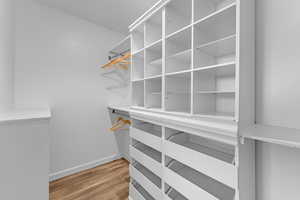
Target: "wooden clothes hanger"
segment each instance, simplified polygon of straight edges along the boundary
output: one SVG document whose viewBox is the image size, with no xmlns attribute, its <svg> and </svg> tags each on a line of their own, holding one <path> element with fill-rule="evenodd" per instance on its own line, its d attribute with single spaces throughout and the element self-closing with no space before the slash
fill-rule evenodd
<svg viewBox="0 0 300 200">
<path fill-rule="evenodd" d="M 118 58 L 112 60 L 108 63 L 102 66 L 102 68 L 112 67 L 113 66 L 118 64 L 119 66 L 120 64 L 123 69 L 128 69 L 128 64 L 129 66 L 130 62 L 126 60 L 131 57 L 131 54 L 129 53 L 126 54 Z"/>
<path fill-rule="evenodd" d="M 117 117 L 117 122 L 114 124 L 113 125 L 111 129 L 110 127 L 110 131 L 113 131 L 114 132 L 121 129 L 122 128 L 127 125 L 131 125 L 131 121 L 129 120 L 125 120 L 124 118 L 120 117 L 118 119 Z"/>
</svg>

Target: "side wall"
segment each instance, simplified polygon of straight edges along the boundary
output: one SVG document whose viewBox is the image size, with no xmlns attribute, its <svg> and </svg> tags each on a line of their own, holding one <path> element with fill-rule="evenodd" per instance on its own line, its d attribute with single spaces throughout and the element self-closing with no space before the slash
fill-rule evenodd
<svg viewBox="0 0 300 200">
<path fill-rule="evenodd" d="M 61 12 L 57 10 L 27 0 L 17 2 L 16 27 L 16 39 L 15 80 L 15 97 L 16 103 L 37 106 L 50 105 L 52 113 L 52 118 L 50 122 L 50 174 L 54 178 L 89 167 L 111 160 L 119 156 L 118 142 L 115 134 L 108 131 L 111 125 L 110 117 L 107 108 L 107 104 L 123 102 L 127 98 L 128 92 L 126 88 L 113 92 L 106 89 L 115 82 L 102 76 L 100 66 L 107 61 L 107 51 L 120 40 L 124 37 L 115 32 Z"/>
<path fill-rule="evenodd" d="M 256 7 L 256 71 L 257 82 L 256 91 L 256 118 L 258 123 L 288 127 L 300 129 L 299 117 L 300 107 L 300 91 L 299 87 L 300 81 L 299 77 L 300 71 L 300 62 L 299 58 L 300 52 L 300 14 L 299 9 L 300 5 L 300 1 L 296 0 L 289 0 L 288 2 L 269 0 L 256 0 Z M 300 150 L 293 149 L 270 144 L 262 143 L 258 142 L 256 147 L 257 195 L 256 200 L 271 200 L 294 199 L 299 196 L 300 162 Z"/>
<path fill-rule="evenodd" d="M 14 32 L 13 27 L 14 21 L 14 17 L 13 0 L 0 0 L 0 110 L 5 109 L 12 103 L 13 93 L 13 64 L 14 53 L 13 48 Z"/>
</svg>

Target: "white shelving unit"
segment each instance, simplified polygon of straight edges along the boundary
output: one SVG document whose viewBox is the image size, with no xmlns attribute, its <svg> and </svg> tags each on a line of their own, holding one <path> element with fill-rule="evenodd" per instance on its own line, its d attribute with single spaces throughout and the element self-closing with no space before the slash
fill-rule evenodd
<svg viewBox="0 0 300 200">
<path fill-rule="evenodd" d="M 181 200 L 196 200 L 200 199 L 211 200 L 255 200 L 255 186 L 254 145 L 253 140 L 244 138 L 240 130 L 254 124 L 254 0 L 161 0 L 130 26 L 133 59 L 131 88 L 132 94 L 132 104 L 130 111 L 133 122 L 130 132 L 131 140 L 130 152 L 131 160 L 131 174 L 130 199 Z"/>
<path fill-rule="evenodd" d="M 243 58 L 241 56 L 250 52 L 251 48 L 241 48 L 241 46 L 247 47 L 252 44 L 248 42 L 252 36 L 244 32 L 248 29 L 244 21 L 249 20 L 250 12 L 241 13 L 242 7 L 245 3 L 240 0 L 189 0 L 185 1 L 177 0 L 166 0 L 160 2 L 131 26 L 133 62 L 132 73 L 132 81 L 143 80 L 145 85 L 144 94 L 145 104 L 139 107 L 149 110 L 181 113 L 211 118 L 225 118 L 238 122 L 240 102 L 247 96 L 241 95 L 242 87 L 248 88 L 248 80 L 253 78 L 253 66 L 246 68 L 252 61 L 253 57 Z M 161 89 L 151 96 L 153 81 L 148 80 L 155 78 L 161 83 Z M 181 90 L 181 82 L 185 88 L 184 95 Z M 183 98 L 184 104 L 176 104 L 176 100 L 181 102 Z M 136 93 L 135 88 L 133 83 L 132 92 Z M 246 16 L 243 22 L 241 17 Z M 178 84 L 173 85 L 178 79 Z M 205 88 L 204 92 L 200 88 Z M 249 4 L 253 4 L 252 0 Z"/>
</svg>

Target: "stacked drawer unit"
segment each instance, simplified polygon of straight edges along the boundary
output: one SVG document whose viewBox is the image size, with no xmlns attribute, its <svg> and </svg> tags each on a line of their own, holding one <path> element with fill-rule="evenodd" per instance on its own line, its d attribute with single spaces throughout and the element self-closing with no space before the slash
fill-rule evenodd
<svg viewBox="0 0 300 200">
<path fill-rule="evenodd" d="M 242 170 L 246 175 L 248 168 L 243 166 L 239 166 L 240 156 L 246 159 L 252 158 L 247 156 L 247 153 L 241 149 L 237 141 L 228 142 L 228 140 L 218 139 L 214 137 L 210 137 L 207 131 L 200 130 L 189 133 L 182 129 L 169 128 L 173 126 L 159 124 L 161 125 L 157 125 L 151 122 L 133 119 L 133 124 L 130 131 L 131 141 L 130 153 L 131 159 L 130 175 L 131 175 L 130 200 L 163 200 L 203 200 L 238 200 L 243 199 L 239 193 L 243 179 L 238 177 Z M 245 145 L 247 148 L 253 144 Z M 215 136 L 212 132 L 210 136 Z"/>
<path fill-rule="evenodd" d="M 163 199 L 162 186 L 162 175 L 163 171 L 162 158 L 162 127 L 157 125 L 142 121 L 133 119 L 132 126 L 130 130 L 131 143 L 130 150 L 131 163 L 130 168 L 131 181 L 130 192 L 130 196 L 132 199 L 151 200 L 159 200 Z"/>
</svg>

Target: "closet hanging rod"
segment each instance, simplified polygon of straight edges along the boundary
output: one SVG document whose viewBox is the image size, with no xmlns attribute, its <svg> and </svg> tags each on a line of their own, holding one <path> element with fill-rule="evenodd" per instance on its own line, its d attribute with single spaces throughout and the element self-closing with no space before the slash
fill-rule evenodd
<svg viewBox="0 0 300 200">
<path fill-rule="evenodd" d="M 115 110 L 117 109 L 112 109 L 112 113 L 115 114 L 120 115 L 126 117 L 130 117 L 129 113 L 128 115 L 127 112 L 121 111 Z"/>
<path fill-rule="evenodd" d="M 111 60 L 120 56 L 124 56 L 126 53 L 130 52 L 130 49 L 128 49 L 120 53 L 111 51 L 108 53 L 113 54 L 115 55 L 112 56 L 108 56 L 108 59 Z"/>
</svg>

